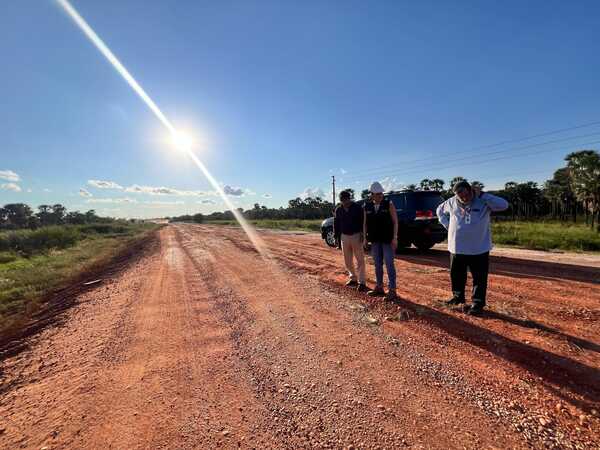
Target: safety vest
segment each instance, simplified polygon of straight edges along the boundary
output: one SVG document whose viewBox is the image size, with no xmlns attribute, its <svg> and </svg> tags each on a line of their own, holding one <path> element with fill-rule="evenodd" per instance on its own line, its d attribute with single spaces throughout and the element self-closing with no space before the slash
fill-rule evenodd
<svg viewBox="0 0 600 450">
<path fill-rule="evenodd" d="M 390 243 L 393 238 L 394 227 L 392 218 L 390 214 L 390 199 L 383 199 L 381 202 L 377 211 L 375 211 L 375 204 L 371 201 L 367 201 L 364 206 L 366 215 L 367 231 L 367 240 L 370 242 L 377 242 Z"/>
</svg>

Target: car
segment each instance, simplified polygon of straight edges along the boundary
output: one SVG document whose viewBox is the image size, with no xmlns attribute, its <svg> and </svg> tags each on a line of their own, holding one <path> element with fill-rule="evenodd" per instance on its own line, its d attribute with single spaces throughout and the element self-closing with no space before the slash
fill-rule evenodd
<svg viewBox="0 0 600 450">
<path fill-rule="evenodd" d="M 439 223 L 436 213 L 436 209 L 444 200 L 440 192 L 434 191 L 418 191 L 404 190 L 386 192 L 384 198 L 390 199 L 396 208 L 398 217 L 398 248 L 407 247 L 413 245 L 420 250 L 426 250 L 431 248 L 436 244 L 447 240 L 447 230 Z M 331 247 L 337 246 L 333 228 L 334 217 L 330 217 L 324 220 L 321 225 L 321 234 L 326 244 Z M 361 200 L 359 204 L 365 202 Z"/>
</svg>

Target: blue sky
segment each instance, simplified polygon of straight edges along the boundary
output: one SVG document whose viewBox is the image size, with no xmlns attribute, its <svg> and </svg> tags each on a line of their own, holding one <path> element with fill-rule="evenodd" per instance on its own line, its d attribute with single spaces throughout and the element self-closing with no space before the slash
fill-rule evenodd
<svg viewBox="0 0 600 450">
<path fill-rule="evenodd" d="M 600 134 L 600 124 L 515 143 L 474 150 L 479 147 L 600 120 L 599 57 L 600 3 L 596 1 L 461 2 L 431 1 L 242 1 L 72 0 L 78 10 L 177 127 L 187 130 L 198 141 L 196 152 L 231 195 L 236 205 L 247 208 L 256 202 L 275 207 L 304 192 L 329 193 L 331 175 L 335 173 L 341 187 L 365 188 L 373 179 L 384 179 L 394 187 L 428 178 L 450 179 L 458 174 L 496 188 L 509 180 L 545 180 L 561 165 L 565 153 L 584 147 L 599 148 Z M 167 131 L 53 0 L 23 0 L 0 5 L 0 50 L 3 59 L 0 80 L 0 202 L 62 203 L 72 210 L 93 208 L 107 215 L 149 217 L 224 209 L 199 171 L 167 142 Z"/>
</svg>

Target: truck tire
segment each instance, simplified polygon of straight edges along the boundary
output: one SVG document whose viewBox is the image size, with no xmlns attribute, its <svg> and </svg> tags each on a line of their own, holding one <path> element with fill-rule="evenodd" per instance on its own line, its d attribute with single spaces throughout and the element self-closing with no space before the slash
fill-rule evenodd
<svg viewBox="0 0 600 450">
<path fill-rule="evenodd" d="M 326 243 L 329 247 L 336 247 L 337 245 L 333 228 L 330 227 L 325 230 L 325 237 L 324 239 Z"/>
<path fill-rule="evenodd" d="M 418 241 L 413 243 L 420 251 L 425 251 L 431 249 L 435 244 L 434 242 L 426 240 L 422 241 Z"/>
</svg>

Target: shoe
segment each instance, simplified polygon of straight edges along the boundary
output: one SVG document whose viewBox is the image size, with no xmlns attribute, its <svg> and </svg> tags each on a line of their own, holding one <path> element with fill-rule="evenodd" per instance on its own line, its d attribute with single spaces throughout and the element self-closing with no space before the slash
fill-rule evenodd
<svg viewBox="0 0 600 450">
<path fill-rule="evenodd" d="M 475 303 L 469 306 L 465 306 L 465 310 L 466 314 L 473 316 L 481 316 L 483 312 L 484 308 L 484 306 L 478 303 Z"/>
<path fill-rule="evenodd" d="M 395 302 L 398 298 L 395 290 L 389 290 L 387 294 L 385 295 L 384 300 L 388 302 Z"/>
<path fill-rule="evenodd" d="M 350 280 L 346 282 L 345 286 L 350 287 L 354 287 L 358 285 L 358 282 L 354 280 Z"/>
<path fill-rule="evenodd" d="M 449 306 L 463 304 L 465 303 L 465 299 L 463 297 L 463 299 L 455 297 L 445 302 L 445 304 Z"/>
<path fill-rule="evenodd" d="M 367 286 L 363 283 L 358 285 L 357 290 L 359 292 L 368 292 L 369 290 Z"/>
<path fill-rule="evenodd" d="M 376 287 L 374 289 L 367 292 L 367 295 L 373 297 L 384 296 L 385 294 L 385 293 L 383 289 L 384 288 Z"/>
</svg>

